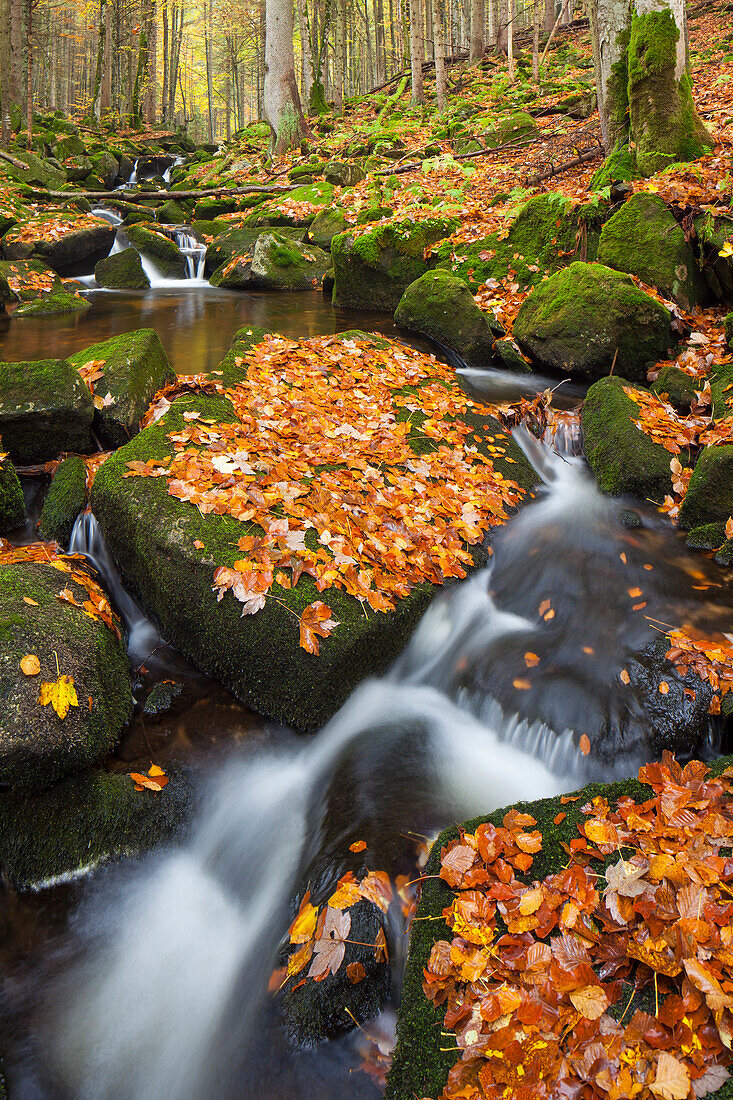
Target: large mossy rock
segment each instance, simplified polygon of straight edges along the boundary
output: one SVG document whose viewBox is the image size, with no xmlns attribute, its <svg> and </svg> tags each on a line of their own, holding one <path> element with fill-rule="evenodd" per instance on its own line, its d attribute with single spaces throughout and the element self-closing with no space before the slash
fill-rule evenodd
<svg viewBox="0 0 733 1100">
<path fill-rule="evenodd" d="M 144 289 L 150 287 L 150 282 L 143 269 L 140 255 L 136 249 L 131 246 L 107 257 L 99 262 L 95 267 L 94 274 L 95 280 L 100 287 L 115 289 Z"/>
<path fill-rule="evenodd" d="M 25 508 L 22 488 L 16 470 L 8 457 L 0 457 L 0 537 L 22 526 L 25 521 Z M 3 442 L 0 438 L 0 447 Z"/>
<path fill-rule="evenodd" d="M 236 257 L 246 257 L 250 259 L 258 239 L 266 229 L 260 226 L 255 227 L 238 225 L 218 234 L 207 246 L 205 261 L 205 269 L 208 274 L 226 265 Z M 277 230 L 280 237 L 285 237 L 294 242 L 303 242 L 306 232 L 303 228 L 281 227 Z"/>
<path fill-rule="evenodd" d="M 346 218 L 342 210 L 338 206 L 323 208 L 313 220 L 308 230 L 308 240 L 321 249 L 330 250 L 334 237 L 345 230 L 347 226 Z"/>
<path fill-rule="evenodd" d="M 718 522 L 725 523 L 733 514 L 733 445 L 727 444 L 706 448 L 699 457 L 694 469 L 685 498 L 681 505 L 679 517 L 680 526 L 684 529 L 691 529 L 706 524 Z"/>
<path fill-rule="evenodd" d="M 63 292 L 59 292 L 46 295 L 35 300 L 22 303 L 14 312 L 14 318 L 19 318 L 79 313 L 86 313 L 91 307 L 91 302 L 79 293 L 71 294 Z"/>
<path fill-rule="evenodd" d="M 426 273 L 409 286 L 400 300 L 394 315 L 395 322 L 403 328 L 425 335 L 450 351 L 457 353 L 469 367 L 488 367 L 493 356 L 494 335 L 488 318 L 477 305 L 470 291 L 464 282 L 442 270 L 434 270 Z"/>
<path fill-rule="evenodd" d="M 39 185 L 50 190 L 57 190 L 65 184 L 67 179 L 65 171 L 53 165 L 47 160 L 25 150 L 20 156 L 14 153 L 14 159 L 21 162 L 25 167 L 20 168 L 15 165 L 5 164 L 4 169 L 7 173 L 20 182 L 33 185 Z"/>
<path fill-rule="evenodd" d="M 85 506 L 87 494 L 86 483 L 86 468 L 83 458 L 78 455 L 72 455 L 61 463 L 57 469 L 45 498 L 39 521 L 39 532 L 44 540 L 56 542 L 63 547 L 68 547 L 76 519 Z"/>
<path fill-rule="evenodd" d="M 119 174 L 120 168 L 118 160 L 107 149 L 91 155 L 92 167 L 94 174 L 98 176 L 103 182 L 106 189 L 111 191 Z"/>
<path fill-rule="evenodd" d="M 495 232 L 474 243 L 446 241 L 434 250 L 439 266 L 445 267 L 466 281 L 471 289 L 475 290 L 490 278 L 503 278 L 510 274 L 522 286 L 531 286 L 541 282 L 545 275 L 551 274 L 568 265 L 569 259 L 591 261 L 596 259 L 600 228 L 606 209 L 601 203 L 578 208 L 559 194 L 551 193 L 531 197 L 511 221 L 504 232 Z"/>
<path fill-rule="evenodd" d="M 460 1053 L 454 1035 L 445 1030 L 446 1002 L 435 1007 L 423 992 L 424 973 L 434 944 L 441 940 L 451 943 L 457 933 L 448 926 L 443 914 L 452 907 L 457 893 L 440 877 L 442 849 L 465 833 L 473 834 L 483 822 L 500 829 L 510 810 L 532 816 L 542 839 L 542 848 L 534 857 L 529 873 L 516 872 L 516 877 L 528 887 L 568 866 L 568 845 L 579 838 L 578 825 L 588 820 L 582 809 L 598 797 L 615 809 L 621 799 L 629 799 L 639 805 L 654 797 L 653 788 L 634 779 L 610 784 L 591 784 L 573 793 L 569 801 L 560 796 L 506 807 L 447 828 L 436 839 L 422 873 L 422 892 L 416 915 L 411 927 L 408 956 L 397 1028 L 397 1043 L 387 1081 L 385 1100 L 440 1100 L 450 1072 Z M 630 985 L 622 1006 L 629 1001 L 628 1021 L 634 1016 L 638 1007 L 653 1014 L 655 1005 L 654 990 L 648 1000 L 643 990 Z M 717 775 L 732 765 L 733 759 L 728 756 L 712 761 L 711 771 Z M 709 1095 L 711 1100 L 728 1100 L 732 1094 L 729 1083 Z M 563 1094 L 552 1089 L 557 1080 L 546 1075 L 542 1095 L 553 1096 Z M 560 1066 L 562 1061 L 554 1054 L 552 1064 Z M 609 863 L 616 863 L 619 857 L 610 856 Z"/>
<path fill-rule="evenodd" d="M 22 562 L 0 568 L 0 783 L 11 789 L 37 790 L 49 786 L 62 777 L 91 765 L 114 746 L 132 712 L 130 671 L 124 645 L 106 624 L 85 614 L 83 603 L 89 599 L 87 589 L 70 575 L 45 562 Z M 70 707 L 63 720 L 51 706 L 38 703 L 41 682 L 55 682 L 60 674 L 72 677 L 79 705 Z M 41 674 L 26 677 L 19 663 L 27 654 L 38 656 Z M 58 598 L 61 591 L 69 589 L 80 606 Z"/>
<path fill-rule="evenodd" d="M 13 286 L 13 295 L 23 302 L 32 301 L 50 294 L 56 294 L 63 293 L 61 280 L 57 273 L 45 263 L 39 260 L 20 260 L 14 261 L 0 260 L 0 278 L 8 281 Z"/>
<path fill-rule="evenodd" d="M 691 246 L 688 242 L 682 229 L 665 203 L 655 195 L 641 192 L 633 195 L 602 227 L 597 259 L 608 267 L 638 276 L 644 282 L 657 288 L 665 297 L 673 299 L 686 311 L 701 303 L 705 293 L 705 287 Z"/>
<path fill-rule="evenodd" d="M 34 889 L 62 876 L 71 875 L 112 859 L 134 856 L 178 838 L 184 832 L 193 810 L 192 781 L 185 771 L 166 767 L 169 782 L 160 792 L 138 791 L 128 775 L 95 769 L 65 778 L 46 791 L 0 793 L 0 874 L 16 890 Z"/>
<path fill-rule="evenodd" d="M 516 142 L 523 138 L 528 139 L 537 132 L 537 124 L 532 116 L 522 111 L 517 111 L 505 117 L 497 119 L 492 125 L 487 128 L 482 136 L 485 144 L 488 148 L 495 148 L 508 142 Z"/>
<path fill-rule="evenodd" d="M 636 427 L 635 421 L 639 419 L 640 408 L 633 399 L 633 387 L 626 387 L 620 378 L 608 377 L 597 381 L 589 390 L 582 408 L 581 419 L 584 452 L 599 488 L 604 492 L 614 495 L 626 493 L 659 502 L 671 491 L 670 452 Z"/>
<path fill-rule="evenodd" d="M 0 435 L 4 449 L 8 451 L 14 463 L 24 465 L 48 461 L 62 451 L 86 452 L 92 449 L 91 429 L 94 412 L 92 397 L 76 369 L 67 360 L 50 359 L 26 362 L 0 363 Z"/>
<path fill-rule="evenodd" d="M 670 313 L 664 306 L 636 287 L 629 275 L 619 273 L 603 265 L 575 262 L 534 288 L 521 307 L 514 324 L 513 335 L 521 350 L 542 368 L 569 375 L 574 378 L 592 381 L 610 373 L 638 382 L 645 382 L 647 368 L 667 356 L 672 341 Z"/>
<path fill-rule="evenodd" d="M 150 224 L 146 223 L 126 226 L 125 231 L 130 242 L 138 251 L 151 258 L 155 266 L 164 278 L 179 279 L 185 278 L 187 270 L 186 260 L 177 245 L 170 238 Z"/>
<path fill-rule="evenodd" d="M 317 730 L 342 704 L 359 681 L 384 670 L 406 642 L 439 585 L 420 579 L 406 595 L 395 600 L 394 610 L 364 612 L 362 601 L 337 586 L 320 593 L 312 577 L 304 573 L 292 588 L 274 581 L 272 595 L 255 614 L 242 615 L 242 605 L 228 592 L 219 602 L 212 588 L 215 570 L 241 562 L 243 553 L 237 542 L 245 535 L 258 535 L 262 528 L 238 521 L 229 514 L 203 513 L 193 503 L 170 495 L 166 477 L 131 476 L 128 463 L 169 462 L 175 448 L 169 434 L 187 432 L 193 419 L 235 424 L 235 410 L 226 396 L 195 393 L 177 399 L 167 413 L 108 459 L 95 476 L 90 504 L 124 577 L 169 640 L 200 668 L 217 679 L 257 711 L 304 730 Z M 515 443 L 490 415 L 469 414 L 479 451 L 491 456 L 495 471 L 527 491 L 539 480 Z M 322 643 L 317 657 L 299 645 L 298 620 L 306 608 L 322 598 L 339 624 Z M 254 330 L 250 336 L 239 334 L 231 353 L 212 376 L 231 386 L 249 370 L 243 358 L 261 334 Z M 356 333 L 340 337 L 353 350 L 355 338 L 368 344 L 360 359 L 366 372 L 381 373 L 380 353 L 391 345 Z M 435 446 L 420 430 L 419 392 L 415 399 L 419 409 L 409 417 L 416 455 Z M 322 373 L 306 354 L 297 360 L 299 371 Z M 349 465 L 349 433 L 343 440 L 343 462 Z M 456 400 L 463 400 L 459 386 L 448 379 L 440 385 L 454 386 Z M 342 415 L 336 404 L 332 411 L 334 431 Z M 295 455 L 311 438 L 293 441 Z M 479 461 L 479 455 L 470 450 L 469 462 Z M 475 563 L 484 559 L 476 547 Z M 329 353 L 337 356 L 338 344 Z"/>
<path fill-rule="evenodd" d="M 424 257 L 426 248 L 450 234 L 455 227 L 455 222 L 447 219 L 435 218 L 418 222 L 401 222 L 376 226 L 358 234 L 350 230 L 336 236 L 331 244 L 334 272 L 333 304 L 337 306 L 376 310 L 394 311 L 408 286 L 428 270 L 429 265 Z"/>
<path fill-rule="evenodd" d="M 5 258 L 11 260 L 40 259 L 61 275 L 77 275 L 91 272 L 98 261 L 109 254 L 116 235 L 116 228 L 103 219 L 91 215 L 64 211 L 38 215 L 26 222 L 9 230 L 2 239 L 2 251 Z"/>
<path fill-rule="evenodd" d="M 305 291 L 320 286 L 323 277 L 331 262 L 328 254 L 317 247 L 299 243 L 278 232 L 274 231 L 260 234 L 254 249 L 251 265 L 251 274 L 253 283 L 266 289 L 275 290 Z"/>
<path fill-rule="evenodd" d="M 69 362 L 78 369 L 90 361 L 96 361 L 103 376 L 94 382 L 95 393 L 99 398 L 95 412 L 95 429 L 104 445 L 114 448 L 128 441 L 139 430 L 140 424 L 154 394 L 166 384 L 176 379 L 156 330 L 141 329 L 119 335 L 101 343 L 90 346 L 70 357 Z"/>
</svg>

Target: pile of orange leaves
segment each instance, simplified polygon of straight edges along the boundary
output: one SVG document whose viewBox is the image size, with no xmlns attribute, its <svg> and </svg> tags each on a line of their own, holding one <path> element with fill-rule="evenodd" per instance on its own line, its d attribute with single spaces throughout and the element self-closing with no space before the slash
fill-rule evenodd
<svg viewBox="0 0 733 1100">
<path fill-rule="evenodd" d="M 691 669 L 710 684 L 714 692 L 709 709 L 710 714 L 719 714 L 721 710 L 721 698 L 733 689 L 733 634 L 718 634 L 711 636 L 688 623 L 680 628 L 667 631 L 671 647 L 666 654 L 666 658 L 673 662 L 680 676 L 685 677 Z"/>
<path fill-rule="evenodd" d="M 424 975 L 424 992 L 435 1005 L 446 1004 L 443 1049 L 453 1042 L 460 1057 L 449 1074 L 443 1100 L 540 1100 L 558 1097 L 582 1100 L 690 1100 L 714 1093 L 728 1080 L 733 1038 L 733 857 L 733 768 L 713 778 L 704 764 L 695 760 L 683 768 L 667 753 L 662 762 L 643 766 L 638 778 L 653 789 L 643 804 L 623 796 L 614 807 L 599 795 L 581 807 L 576 836 L 566 824 L 565 867 L 533 880 L 532 865 L 544 842 L 535 818 L 511 808 L 498 828 L 487 822 L 451 843 L 442 853 L 440 876 L 455 890 L 454 901 L 443 912 L 454 937 L 434 944 Z M 568 815 L 560 811 L 554 822 L 559 826 Z"/>
<path fill-rule="evenodd" d="M 170 459 L 128 463 L 128 476 L 166 477 L 170 495 L 195 505 L 202 513 L 226 514 L 255 528 L 237 542 L 243 558 L 215 570 L 214 587 L 220 598 L 230 589 L 248 615 L 262 610 L 273 586 L 290 590 L 304 573 L 312 577 L 319 592 L 337 587 L 376 611 L 389 611 L 419 583 L 464 577 L 472 559 L 469 546 L 481 542 L 489 526 L 502 523 L 524 492 L 494 468 L 492 457 L 505 455 L 508 437 L 504 432 L 482 437 L 462 418 L 467 414 L 491 412 L 459 390 L 452 369 L 402 344 L 377 345 L 367 340 L 321 337 L 297 341 L 270 335 L 236 363 L 247 370 L 245 380 L 230 388 L 201 379 L 201 391 L 224 393 L 237 413 L 234 423 L 213 423 L 194 411 L 184 412 L 185 428 L 169 433 L 175 452 Z M 301 619 L 301 644 L 311 653 L 336 624 L 327 605 L 316 600 Z M 187 380 L 187 389 L 198 389 L 194 380 Z"/>
</svg>

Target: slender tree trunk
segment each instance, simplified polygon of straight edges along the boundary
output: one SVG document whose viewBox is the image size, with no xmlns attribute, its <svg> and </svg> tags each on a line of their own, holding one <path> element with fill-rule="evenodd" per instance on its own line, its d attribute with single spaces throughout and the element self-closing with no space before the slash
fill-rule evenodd
<svg viewBox="0 0 733 1100">
<path fill-rule="evenodd" d="M 304 101 L 308 104 L 314 77 L 313 48 L 307 4 L 307 0 L 297 0 L 298 19 L 302 53 L 302 84 Z"/>
<path fill-rule="evenodd" d="M 626 53 L 629 39 L 630 13 L 629 0 L 588 0 L 588 9 L 591 32 L 602 138 L 607 153 L 611 152 L 618 142 L 625 142 L 628 136 L 628 77 Z"/>
<path fill-rule="evenodd" d="M 470 48 L 469 55 L 469 63 L 476 64 L 483 58 L 484 41 L 484 0 L 471 0 Z"/>
<path fill-rule="evenodd" d="M 508 70 L 508 77 L 510 81 L 513 81 L 515 73 L 514 50 L 514 24 L 516 12 L 515 0 L 509 0 L 508 9 L 507 44 Z"/>
<path fill-rule="evenodd" d="M 498 0 L 497 46 L 501 52 L 507 53 L 508 39 L 509 9 L 509 0 Z"/>
<path fill-rule="evenodd" d="M 148 47 L 146 61 L 144 111 L 145 119 L 148 125 L 154 126 L 156 120 L 157 108 L 157 23 L 156 0 L 149 0 L 148 23 Z"/>
<path fill-rule="evenodd" d="M 332 85 L 333 95 L 333 107 L 334 113 L 340 115 L 343 109 L 344 48 L 344 29 L 345 21 L 344 0 L 334 0 L 335 12 L 335 35 L 334 68 Z"/>
<path fill-rule="evenodd" d="M 100 0 L 98 42 L 94 82 L 91 102 L 89 110 L 89 115 L 99 120 L 101 113 L 101 91 L 103 76 L 106 47 L 107 13 L 107 0 Z"/>
<path fill-rule="evenodd" d="M 10 71 L 9 94 L 10 101 L 20 106 L 23 96 L 22 90 L 23 84 L 23 0 L 10 0 Z"/>
<path fill-rule="evenodd" d="M 208 7 L 204 0 L 204 34 L 207 98 L 208 138 L 210 144 L 214 139 L 213 98 L 213 74 L 212 51 L 212 8 L 213 0 L 209 0 Z"/>
<path fill-rule="evenodd" d="M 11 54 L 10 29 L 11 21 L 10 0 L 0 0 L 0 148 L 7 149 L 10 143 L 12 129 L 10 108 L 11 100 L 10 92 L 11 80 Z"/>
<path fill-rule="evenodd" d="M 437 106 L 438 112 L 442 114 L 445 108 L 447 93 L 446 75 L 444 59 L 443 18 L 444 20 L 443 0 L 433 0 L 433 42 L 434 46 Z"/>
<path fill-rule="evenodd" d="M 410 40 L 412 87 L 412 103 L 416 105 L 424 103 L 424 95 L 422 67 L 424 56 L 422 33 L 422 7 L 421 0 L 410 0 Z"/>
<path fill-rule="evenodd" d="M 170 50 L 169 35 L 168 4 L 168 0 L 162 0 L 162 19 L 163 41 L 162 47 L 163 53 L 163 76 L 161 100 L 161 120 L 164 127 L 170 125 L 168 105 L 169 97 L 169 81 L 170 59 L 169 54 Z"/>
<path fill-rule="evenodd" d="M 552 31 L 555 24 L 556 15 L 555 6 L 555 0 L 545 0 L 544 7 L 544 11 L 543 28 L 548 34 Z"/>
<path fill-rule="evenodd" d="M 26 113 L 27 147 L 31 151 L 32 143 L 33 117 L 33 88 L 32 83 L 33 61 L 33 0 L 26 0 Z"/>
<path fill-rule="evenodd" d="M 535 84 L 539 84 L 539 57 L 540 29 L 541 19 L 540 0 L 533 0 L 533 43 L 532 68 L 533 80 Z"/>
<path fill-rule="evenodd" d="M 273 153 L 280 154 L 296 146 L 303 136 L 310 136 L 310 132 L 303 115 L 295 74 L 293 47 L 293 21 L 292 0 L 267 0 L 266 6 L 265 61 L 265 84 L 264 95 L 266 119 L 271 129 L 271 148 Z"/>
</svg>

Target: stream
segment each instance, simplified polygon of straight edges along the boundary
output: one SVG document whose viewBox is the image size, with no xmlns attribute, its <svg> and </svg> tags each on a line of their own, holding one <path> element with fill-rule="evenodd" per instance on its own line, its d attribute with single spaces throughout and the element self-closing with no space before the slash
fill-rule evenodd
<svg viewBox="0 0 733 1100">
<path fill-rule="evenodd" d="M 317 737 L 305 738 L 252 714 L 169 648 L 123 588 L 92 516 L 79 517 L 70 548 L 86 555 L 105 581 L 126 626 L 139 699 L 153 683 L 172 678 L 184 686 L 173 712 L 148 725 L 138 716 L 105 767 L 126 772 L 151 758 L 193 767 L 200 803 L 187 840 L 175 848 L 91 870 L 86 876 L 20 896 L 0 891 L 1 1048 L 12 1100 L 183 1100 L 261 1098 L 376 1100 L 381 1090 L 361 1069 L 365 1036 L 360 1032 L 306 1051 L 289 1046 L 266 986 L 292 915 L 291 899 L 310 875 L 335 882 L 344 869 L 340 856 L 356 838 L 367 842 L 372 866 L 394 873 L 410 866 L 416 837 L 431 837 L 441 826 L 499 806 L 573 789 L 588 780 L 625 777 L 656 752 L 647 735 L 647 714 L 623 710 L 617 672 L 664 624 L 681 620 L 726 629 L 732 614 L 725 576 L 710 560 L 687 553 L 683 540 L 655 511 L 635 505 L 635 526 L 622 517 L 623 504 L 600 496 L 580 456 L 577 432 L 571 428 L 542 444 L 519 428 L 515 435 L 545 479 L 539 495 L 496 537 L 490 566 L 439 594 L 388 675 L 363 683 Z M 191 278 L 139 292 L 88 291 L 93 305 L 85 316 L 36 318 L 0 327 L 0 359 L 17 360 L 66 355 L 131 328 L 155 327 L 178 374 L 215 368 L 238 328 L 251 323 L 298 338 L 358 328 L 399 336 L 390 317 L 334 309 L 320 293 L 234 293 L 211 288 L 202 278 L 194 242 L 189 245 Z M 510 400 L 545 389 L 547 378 L 461 370 L 468 389 L 486 400 Z M 522 709 L 506 710 L 501 691 L 503 662 L 529 648 L 541 658 L 536 682 Z M 392 1002 L 366 1036 L 393 1029 L 404 953 L 403 930 L 395 923 L 391 943 L 394 972 Z M 598 728 L 606 739 L 588 759 L 577 752 L 577 733 Z M 647 616 L 630 615 L 627 590 L 637 584 L 644 587 Z M 720 752 L 721 728 L 711 725 L 700 752 Z M 556 612 L 551 621 L 537 621 L 536 607 L 547 598 Z M 566 386 L 559 401 L 576 405 L 582 393 Z"/>
</svg>

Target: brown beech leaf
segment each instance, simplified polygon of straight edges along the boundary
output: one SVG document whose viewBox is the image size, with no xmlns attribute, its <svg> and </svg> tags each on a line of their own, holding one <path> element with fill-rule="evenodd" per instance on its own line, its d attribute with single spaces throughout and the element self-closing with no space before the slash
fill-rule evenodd
<svg viewBox="0 0 733 1100">
<path fill-rule="evenodd" d="M 326 911 L 326 919 L 320 938 L 315 941 L 313 959 L 307 976 L 320 981 L 329 974 L 335 974 L 343 961 L 345 953 L 345 943 L 351 928 L 351 917 L 349 913 L 329 907 Z"/>
<path fill-rule="evenodd" d="M 686 1100 L 690 1090 L 690 1077 L 689 1072 L 685 1065 L 668 1052 L 662 1051 L 659 1056 L 655 1080 L 650 1085 L 650 1090 L 658 1100 Z"/>
<path fill-rule="evenodd" d="M 37 656 L 33 654 L 27 654 L 20 660 L 20 667 L 25 676 L 31 677 L 40 673 L 40 662 Z"/>
<path fill-rule="evenodd" d="M 319 638 L 326 638 L 339 623 L 331 617 L 331 609 L 321 601 L 315 601 L 304 610 L 300 618 L 300 646 L 310 653 L 315 655 L 319 654 Z"/>
<path fill-rule="evenodd" d="M 571 1002 L 576 1009 L 585 1019 L 592 1020 L 598 1019 L 605 1011 L 609 1004 L 608 996 L 601 986 L 591 985 L 570 992 L 569 997 Z"/>
</svg>

